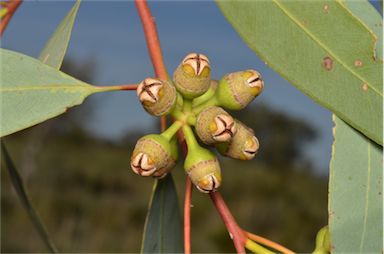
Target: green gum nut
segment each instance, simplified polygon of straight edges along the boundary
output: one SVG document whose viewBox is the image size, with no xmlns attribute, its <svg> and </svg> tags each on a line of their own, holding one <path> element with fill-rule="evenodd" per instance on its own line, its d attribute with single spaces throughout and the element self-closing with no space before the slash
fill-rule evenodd
<svg viewBox="0 0 384 254">
<path fill-rule="evenodd" d="M 177 96 L 175 87 L 170 82 L 152 78 L 147 78 L 141 82 L 137 88 L 137 95 L 145 110 L 149 113 L 155 116 L 162 116 L 168 114 L 172 111 L 176 104 L 176 100 Z"/>
<path fill-rule="evenodd" d="M 209 89 L 210 85 L 210 71 L 211 73 L 210 64 L 208 59 L 204 54 L 191 53 L 186 56 L 181 63 L 177 68 L 174 73 L 173 78 L 174 83 L 177 90 L 182 96 L 188 99 L 193 99 L 205 93 Z"/>
<path fill-rule="evenodd" d="M 226 142 L 230 140 L 235 134 L 237 130 L 235 121 L 225 110 L 220 107 L 215 106 L 211 106 L 204 109 L 197 117 L 195 128 L 196 133 L 201 141 L 206 144 L 211 145 L 220 142 Z"/>
<path fill-rule="evenodd" d="M 170 142 L 170 148 L 171 162 L 169 165 L 169 166 L 161 168 L 158 170 L 154 172 L 153 177 L 159 178 L 160 179 L 165 177 L 173 168 L 175 164 L 178 157 L 178 149 L 177 140 L 174 136 Z"/>
<path fill-rule="evenodd" d="M 201 147 L 195 147 L 189 151 L 185 160 L 184 167 L 191 180 L 198 190 L 205 193 L 216 191 L 221 184 L 221 171 L 219 163 L 216 157 L 213 153 L 208 150 Z"/>
<path fill-rule="evenodd" d="M 253 130 L 249 128 L 245 125 L 237 120 L 236 119 L 237 132 L 229 142 L 220 143 L 216 145 L 217 150 L 223 155 L 236 159 L 245 160 L 249 160 L 253 159 L 257 152 L 259 148 L 259 143 L 258 139 L 254 135 Z"/>
<path fill-rule="evenodd" d="M 134 172 L 139 175 L 144 176 L 148 176 L 163 177 L 175 166 L 178 154 L 177 153 L 177 147 L 175 141 L 170 142 L 165 138 L 163 136 L 154 134 L 150 134 L 143 137 L 139 139 L 134 149 L 133 153 L 131 157 L 131 167 Z"/>
<path fill-rule="evenodd" d="M 220 105 L 228 109 L 234 110 L 238 110 L 242 109 L 248 105 L 251 101 L 261 93 L 264 87 L 264 83 L 260 74 L 260 73 L 254 70 L 248 70 L 244 71 L 236 72 L 225 75 L 219 82 L 219 85 L 216 92 L 216 98 Z"/>
</svg>

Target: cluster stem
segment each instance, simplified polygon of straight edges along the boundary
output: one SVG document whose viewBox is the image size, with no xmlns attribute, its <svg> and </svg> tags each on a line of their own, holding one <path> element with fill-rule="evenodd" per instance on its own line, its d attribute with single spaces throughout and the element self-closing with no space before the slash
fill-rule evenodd
<svg viewBox="0 0 384 254">
<path fill-rule="evenodd" d="M 183 125 L 182 122 L 178 121 L 174 121 L 170 127 L 161 133 L 161 135 L 167 139 L 169 142 L 172 138 L 182 126 Z"/>
</svg>

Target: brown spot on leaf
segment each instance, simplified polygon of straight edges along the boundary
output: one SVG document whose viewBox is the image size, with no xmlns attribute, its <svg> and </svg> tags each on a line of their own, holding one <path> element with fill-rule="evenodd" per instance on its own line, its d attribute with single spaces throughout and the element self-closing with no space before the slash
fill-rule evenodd
<svg viewBox="0 0 384 254">
<path fill-rule="evenodd" d="M 368 86 L 365 82 L 362 86 L 362 88 L 364 92 L 368 91 Z"/>
<path fill-rule="evenodd" d="M 333 60 L 328 56 L 324 58 L 323 61 L 323 67 L 328 71 L 330 71 L 332 69 L 333 65 Z"/>
<path fill-rule="evenodd" d="M 354 63 L 355 67 L 361 67 L 363 64 L 361 60 L 360 59 L 356 59 Z"/>
<path fill-rule="evenodd" d="M 329 12 L 329 7 L 326 3 L 323 8 L 324 12 L 327 13 Z"/>
</svg>

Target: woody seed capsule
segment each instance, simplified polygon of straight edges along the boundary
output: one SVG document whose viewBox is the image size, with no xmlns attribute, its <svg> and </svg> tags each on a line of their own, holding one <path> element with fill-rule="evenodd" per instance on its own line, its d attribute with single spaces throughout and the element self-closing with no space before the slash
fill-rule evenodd
<svg viewBox="0 0 384 254">
<path fill-rule="evenodd" d="M 209 145 L 219 142 L 224 142 L 228 141 L 235 135 L 236 131 L 236 125 L 234 120 L 226 111 L 219 107 L 212 106 L 205 109 L 199 114 L 197 118 L 195 127 L 196 133 L 202 142 Z"/>
<path fill-rule="evenodd" d="M 166 175 L 174 166 L 176 162 L 177 156 L 177 152 L 165 138 L 160 135 L 150 134 L 152 135 L 147 135 L 139 139 L 134 149 L 131 159 L 131 167 L 134 172 L 139 175 L 144 176 L 149 176 L 162 177 Z"/>
<path fill-rule="evenodd" d="M 152 78 L 147 78 L 141 82 L 137 88 L 137 95 L 140 101 L 147 112 L 151 114 L 156 116 L 160 116 L 168 114 L 174 108 L 176 100 L 176 91 L 174 86 L 170 82 Z"/>
<path fill-rule="evenodd" d="M 191 53 L 186 56 L 178 67 L 174 73 L 173 79 L 175 84 L 176 89 L 187 99 L 192 99 L 197 97 L 201 95 L 207 91 L 210 86 L 210 63 L 208 59 L 205 55 L 196 53 Z"/>
<path fill-rule="evenodd" d="M 248 70 L 244 71 L 236 72 L 226 75 L 220 80 L 216 95 L 220 105 L 226 108 L 233 110 L 239 110 L 245 107 L 256 97 L 261 93 L 264 87 L 264 83 L 260 74 L 260 73 L 254 70 Z"/>
<path fill-rule="evenodd" d="M 217 159 L 213 153 L 206 149 L 200 147 L 195 150 L 188 151 L 188 153 L 184 165 L 184 167 L 193 184 L 195 185 L 198 190 L 204 193 L 214 192 L 221 184 L 221 171 L 219 163 Z"/>
<path fill-rule="evenodd" d="M 254 135 L 253 130 L 249 128 L 242 123 L 236 120 L 237 131 L 233 138 L 228 142 L 217 144 L 216 147 L 217 149 L 222 155 L 237 159 L 244 160 L 249 160 L 253 158 L 256 154 L 259 148 L 259 143 L 258 139 Z"/>
</svg>

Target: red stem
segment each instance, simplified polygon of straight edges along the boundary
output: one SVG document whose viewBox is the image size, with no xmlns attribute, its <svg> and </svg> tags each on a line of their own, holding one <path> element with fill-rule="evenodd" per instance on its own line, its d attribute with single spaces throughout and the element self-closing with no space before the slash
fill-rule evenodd
<svg viewBox="0 0 384 254">
<path fill-rule="evenodd" d="M 191 208 L 192 188 L 192 183 L 188 175 L 186 178 L 185 192 L 184 209 L 184 253 L 187 254 L 191 254 L 191 238 L 190 234 L 191 228 L 190 224 L 191 212 Z"/>
<path fill-rule="evenodd" d="M 242 230 L 238 225 L 228 208 L 220 193 L 218 192 L 211 192 L 210 196 L 214 204 L 229 232 L 234 244 L 237 253 L 246 253 L 244 247 L 247 239 Z"/>
<path fill-rule="evenodd" d="M 160 119 L 160 122 L 161 132 L 165 131 L 167 128 L 167 121 L 166 116 L 162 116 Z"/>
<path fill-rule="evenodd" d="M 7 7 L 8 11 L 4 18 L 2 20 L 1 18 L 0 27 L 0 36 L 2 36 L 4 31 L 6 28 L 13 15 L 18 8 L 22 2 L 21 0 L 14 0 L 7 3 L 6 9 Z"/>
<path fill-rule="evenodd" d="M 163 60 L 162 53 L 154 19 L 151 14 L 150 10 L 145 0 L 135 0 L 136 5 L 143 25 L 146 41 L 152 63 L 154 67 L 156 76 L 167 81 L 168 77 Z M 230 212 L 221 196 L 218 192 L 209 194 L 212 199 L 228 230 L 232 236 L 235 247 L 238 253 L 246 253 L 244 248 L 246 239 L 242 231 L 237 224 Z M 192 187 L 190 179 L 187 179 L 186 184 L 186 188 L 184 210 L 184 241 L 185 253 L 189 254 L 191 252 L 190 241 L 190 207 Z M 182 133 L 179 132 L 178 139 L 183 149 L 185 155 L 187 151 Z M 164 118 L 162 118 L 161 126 L 164 127 Z"/>
<path fill-rule="evenodd" d="M 136 0 L 135 2 L 144 30 L 147 45 L 152 63 L 154 67 L 156 76 L 167 81 L 168 77 L 165 66 L 163 61 L 162 52 L 158 35 L 154 18 L 152 16 L 149 8 L 145 0 Z"/>
<path fill-rule="evenodd" d="M 254 241 L 270 248 L 279 251 L 280 253 L 287 254 L 294 254 L 296 253 L 279 244 L 268 239 L 251 233 L 244 230 L 243 232 L 244 232 L 249 239 L 254 240 Z"/>
<path fill-rule="evenodd" d="M 136 84 L 125 84 L 123 85 L 119 85 L 121 88 L 121 90 L 136 90 L 138 85 Z"/>
</svg>

